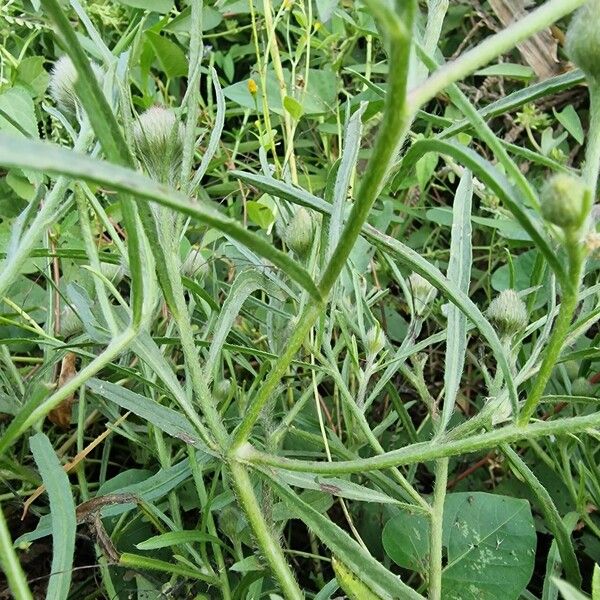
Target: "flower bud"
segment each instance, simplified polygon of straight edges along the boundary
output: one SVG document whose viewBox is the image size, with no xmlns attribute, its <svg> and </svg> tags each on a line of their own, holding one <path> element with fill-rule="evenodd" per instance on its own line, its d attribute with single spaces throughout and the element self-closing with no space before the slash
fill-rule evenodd
<svg viewBox="0 0 600 600">
<path fill-rule="evenodd" d="M 551 177 L 542 190 L 541 199 L 541 211 L 543 216 L 547 221 L 564 229 L 575 229 L 581 225 L 585 217 L 585 187 L 579 178 L 561 172 Z"/>
<path fill-rule="evenodd" d="M 574 14 L 566 34 L 566 53 L 576 66 L 580 68 L 585 74 L 589 78 L 600 82 L 600 0 L 589 0 Z"/>
<path fill-rule="evenodd" d="M 584 377 L 578 377 L 572 382 L 571 387 L 571 392 L 573 396 L 577 396 L 592 397 L 595 395 L 594 390 L 594 386 Z"/>
<path fill-rule="evenodd" d="M 501 292 L 490 304 L 487 311 L 487 317 L 497 328 L 502 337 L 511 337 L 526 327 L 528 320 L 528 315 L 526 306 L 515 290 L 509 289 Z"/>
<path fill-rule="evenodd" d="M 183 150 L 183 127 L 172 110 L 163 107 L 155 106 L 142 113 L 135 124 L 133 134 L 137 155 L 149 175 L 164 183 L 175 183 L 180 173 Z"/>
<path fill-rule="evenodd" d="M 423 316 L 427 307 L 435 298 L 437 294 L 436 288 L 430 284 L 427 280 L 414 271 L 408 278 L 409 287 L 411 291 L 412 295 L 415 314 L 418 316 Z"/>
<path fill-rule="evenodd" d="M 195 278 L 200 278 L 204 276 L 208 269 L 208 263 L 206 258 L 200 251 L 199 247 L 193 246 L 182 264 L 181 269 L 182 274 L 188 277 Z"/>
<path fill-rule="evenodd" d="M 55 63 L 52 69 L 49 86 L 50 94 L 61 112 L 68 116 L 75 116 L 81 113 L 82 108 L 76 91 L 75 86 L 78 76 L 77 71 L 70 57 L 65 55 L 58 59 Z M 103 74 L 101 68 L 96 64 L 92 62 L 91 66 L 98 81 L 101 81 Z"/>
<path fill-rule="evenodd" d="M 365 341 L 365 346 L 367 353 L 373 356 L 377 355 L 384 347 L 386 342 L 386 337 L 381 327 L 378 324 L 373 327 L 371 327 L 367 333 Z"/>
<path fill-rule="evenodd" d="M 310 249 L 314 234 L 314 225 L 312 216 L 308 210 L 303 207 L 299 207 L 287 227 L 284 234 L 284 240 L 288 247 L 301 257 L 304 257 Z"/>
</svg>

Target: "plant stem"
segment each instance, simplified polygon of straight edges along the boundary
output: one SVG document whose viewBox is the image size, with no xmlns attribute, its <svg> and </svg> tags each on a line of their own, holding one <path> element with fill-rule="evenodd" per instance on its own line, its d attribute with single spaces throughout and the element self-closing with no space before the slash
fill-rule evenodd
<svg viewBox="0 0 600 600">
<path fill-rule="evenodd" d="M 595 80 L 589 80 L 590 110 L 590 123 L 586 146 L 585 165 L 583 171 L 583 178 L 586 185 L 590 190 L 592 203 L 595 202 L 597 191 L 597 185 L 600 168 L 600 82 Z"/>
<path fill-rule="evenodd" d="M 303 600 L 304 596 L 293 576 L 282 550 L 281 546 L 265 520 L 259 503 L 253 490 L 251 480 L 244 466 L 232 460 L 229 466 L 237 496 L 251 527 L 257 542 L 265 558 L 269 564 L 280 584 L 285 598 L 291 600 Z"/>
<path fill-rule="evenodd" d="M 381 470 L 396 466 L 407 465 L 495 448 L 504 443 L 511 443 L 527 439 L 578 433 L 600 427 L 600 411 L 589 415 L 574 417 L 551 421 L 540 421 L 523 426 L 511 425 L 463 439 L 455 440 L 444 438 L 439 438 L 433 441 L 414 444 L 376 456 L 330 463 L 289 459 L 278 456 L 274 456 L 258 451 L 248 444 L 238 450 L 237 456 L 243 463 L 267 465 L 293 471 L 329 475 L 362 473 L 373 470 Z"/>
<path fill-rule="evenodd" d="M 442 588 L 442 546 L 443 524 L 444 504 L 448 479 L 448 468 L 449 458 L 444 458 L 436 461 L 435 472 L 435 482 L 431 514 L 430 531 L 429 585 L 429 600 L 440 600 Z"/>
<path fill-rule="evenodd" d="M 13 545 L 3 511 L 0 505 L 0 562 L 3 571 L 7 579 L 11 591 L 14 596 L 15 600 L 33 600 L 32 594 L 27 583 L 26 578 L 14 549 Z"/>
<path fill-rule="evenodd" d="M 517 421 L 520 426 L 526 424 L 533 415 L 538 405 L 553 371 L 556 362 L 560 356 L 578 301 L 578 295 L 585 259 L 585 254 L 581 242 L 581 234 L 587 233 L 589 211 L 596 195 L 598 175 L 600 170 L 600 83 L 590 80 L 590 126 L 587 138 L 586 159 L 583 177 L 585 183 L 589 190 L 590 196 L 587 208 L 588 214 L 581 229 L 575 232 L 565 232 L 565 246 L 568 257 L 568 281 L 563 290 L 563 296 L 555 326 L 545 351 L 543 361 L 536 379 Z"/>
<path fill-rule="evenodd" d="M 537 408 L 561 352 L 578 300 L 578 292 L 582 263 L 582 254 L 578 244 L 571 254 L 573 254 L 569 276 L 570 284 L 564 293 L 553 331 L 545 350 L 541 366 L 532 388 L 519 415 L 517 423 L 522 426 L 527 424 Z"/>
<path fill-rule="evenodd" d="M 319 290 L 323 298 L 327 298 L 334 284 L 342 270 L 384 182 L 390 166 L 400 145 L 406 136 L 411 119 L 405 108 L 406 86 L 411 46 L 409 36 L 411 31 L 415 8 L 412 0 L 405 10 L 405 23 L 399 21 L 399 17 L 393 13 L 389 15 L 392 19 L 390 26 L 391 45 L 390 56 L 390 71 L 393 75 L 390 82 L 390 88 L 387 95 L 383 121 L 353 207 L 338 243 L 319 283 Z M 251 403 L 243 420 L 235 433 L 231 449 L 233 453 L 245 443 L 262 410 L 303 342 L 324 308 L 324 302 L 309 304 L 302 314 L 283 355 L 279 359 L 258 393 Z"/>
<path fill-rule="evenodd" d="M 408 103 L 412 110 L 416 110 L 424 104 L 435 97 L 438 93 L 453 83 L 461 80 L 500 55 L 512 50 L 518 43 L 535 33 L 546 28 L 557 20 L 568 14 L 583 4 L 586 0 L 550 0 L 538 8 L 495 35 L 488 38 L 474 48 L 466 52 L 453 62 L 449 63 L 434 73 L 422 84 L 410 91 L 408 98 Z"/>
</svg>

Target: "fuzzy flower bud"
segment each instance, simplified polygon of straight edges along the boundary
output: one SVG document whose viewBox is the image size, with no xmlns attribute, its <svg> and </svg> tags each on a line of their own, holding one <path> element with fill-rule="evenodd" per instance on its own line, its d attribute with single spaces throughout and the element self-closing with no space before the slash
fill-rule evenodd
<svg viewBox="0 0 600 600">
<path fill-rule="evenodd" d="M 574 14 L 566 34 L 566 52 L 569 57 L 585 74 L 588 78 L 600 82 L 600 0 L 589 0 Z"/>
<path fill-rule="evenodd" d="M 365 343 L 365 347 L 368 353 L 373 356 L 377 355 L 384 347 L 386 342 L 386 338 L 385 334 L 378 323 L 376 326 L 370 328 L 366 335 Z"/>
<path fill-rule="evenodd" d="M 564 229 L 575 229 L 581 225 L 585 216 L 585 188 L 581 180 L 575 177 L 562 173 L 551 177 L 542 190 L 541 199 L 541 209 L 543 217 L 549 222 Z"/>
<path fill-rule="evenodd" d="M 51 73 L 49 87 L 50 94 L 61 112 L 68 116 L 75 116 L 81 113 L 82 109 L 75 87 L 78 76 L 77 71 L 71 59 L 65 55 L 58 59 L 55 63 Z M 98 81 L 101 81 L 103 74 L 101 68 L 96 64 L 92 62 L 91 66 Z"/>
<path fill-rule="evenodd" d="M 197 246 L 193 246 L 190 250 L 181 267 L 182 274 L 188 277 L 197 278 L 202 278 L 208 269 L 208 263 L 206 257 L 202 254 Z"/>
<path fill-rule="evenodd" d="M 416 315 L 421 316 L 424 314 L 427 307 L 435 298 L 437 294 L 437 290 L 427 280 L 414 271 L 409 277 L 408 280 L 409 287 L 412 294 L 414 309 Z"/>
<path fill-rule="evenodd" d="M 511 337 L 526 327 L 528 320 L 528 315 L 526 306 L 515 290 L 509 289 L 501 292 L 490 304 L 487 311 L 488 318 L 497 328 L 502 337 Z"/>
<path fill-rule="evenodd" d="M 305 256 L 310 249 L 314 234 L 314 225 L 312 216 L 307 209 L 303 207 L 299 207 L 287 227 L 284 234 L 284 240 L 288 247 L 301 257 Z"/>
<path fill-rule="evenodd" d="M 183 151 L 183 127 L 172 110 L 156 106 L 145 111 L 138 119 L 134 126 L 133 135 L 138 157 L 149 174 L 163 183 L 173 183 L 179 177 Z"/>
</svg>

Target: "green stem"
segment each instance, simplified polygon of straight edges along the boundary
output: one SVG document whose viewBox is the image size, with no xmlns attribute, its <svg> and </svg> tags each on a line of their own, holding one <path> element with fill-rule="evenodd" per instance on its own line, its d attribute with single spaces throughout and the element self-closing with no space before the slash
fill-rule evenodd
<svg viewBox="0 0 600 600">
<path fill-rule="evenodd" d="M 1 506 L 0 507 L 0 562 L 3 571 L 8 581 L 9 586 L 15 600 L 33 600 L 32 594 L 27 583 L 26 578 L 18 558 L 14 549 L 10 534 Z"/>
<path fill-rule="evenodd" d="M 590 109 L 590 123 L 586 149 L 585 164 L 583 171 L 583 178 L 586 186 L 590 189 L 592 204 L 596 198 L 598 177 L 600 170 L 600 82 L 595 80 L 589 80 Z"/>
<path fill-rule="evenodd" d="M 254 492 L 250 478 L 244 466 L 232 460 L 229 466 L 237 496 L 264 556 L 281 586 L 282 591 L 286 599 L 293 600 L 303 600 L 304 596 L 293 576 L 282 550 L 281 546 L 264 518 L 261 507 Z"/>
<path fill-rule="evenodd" d="M 525 425 L 533 415 L 540 401 L 553 370 L 562 350 L 578 301 L 578 295 L 585 259 L 584 249 L 581 244 L 581 233 L 585 234 L 589 217 L 589 211 L 596 194 L 598 174 L 600 169 L 600 85 L 596 82 L 590 82 L 590 126 L 588 134 L 588 144 L 586 148 L 586 161 L 583 176 L 584 181 L 590 192 L 589 199 L 586 208 L 588 212 L 583 227 L 575 231 L 566 231 L 564 243 L 568 258 L 568 280 L 563 290 L 563 296 L 558 316 L 551 336 L 545 351 L 543 361 L 531 391 L 518 418 L 518 424 Z"/>
<path fill-rule="evenodd" d="M 430 600 L 440 600 L 442 591 L 442 546 L 443 524 L 444 505 L 446 494 L 446 490 L 448 479 L 448 468 L 449 458 L 444 458 L 436 462 L 435 471 L 435 482 L 431 515 L 430 532 L 429 585 L 429 594 L 428 596 Z"/>
<path fill-rule="evenodd" d="M 586 0 L 550 0 L 538 8 L 495 35 L 488 38 L 477 46 L 463 54 L 459 58 L 436 71 L 423 83 L 410 92 L 408 98 L 408 104 L 415 111 L 451 84 L 461 80 L 495 58 L 511 50 L 520 42 L 535 33 L 544 29 L 582 5 Z"/>
<path fill-rule="evenodd" d="M 409 36 L 412 29 L 415 7 L 412 0 L 404 10 L 405 22 L 400 22 L 398 16 L 385 10 L 391 39 L 390 60 L 390 71 L 392 75 L 386 101 L 383 123 L 380 129 L 356 199 L 341 236 L 319 284 L 319 290 L 323 298 L 327 297 L 343 268 L 385 180 L 387 173 L 400 145 L 405 138 L 411 121 L 409 114 L 405 109 L 406 87 L 411 45 Z M 234 451 L 246 442 L 256 421 L 292 360 L 324 308 L 324 303 L 313 303 L 304 310 L 283 355 L 279 359 L 258 393 L 252 401 L 242 422 L 235 432 L 231 450 Z"/>
<path fill-rule="evenodd" d="M 572 266 L 570 274 L 571 284 L 565 291 L 560 307 L 559 313 L 555 323 L 554 328 L 545 350 L 541 366 L 531 390 L 519 415 L 517 423 L 522 426 L 527 424 L 534 413 L 539 403 L 559 357 L 572 320 L 573 315 L 578 302 L 578 290 L 582 261 L 580 257 Z M 577 254 L 582 254 L 578 246 L 576 250 Z"/>
<path fill-rule="evenodd" d="M 328 463 L 319 461 L 308 461 L 288 459 L 278 456 L 269 455 L 256 450 L 248 443 L 237 451 L 238 459 L 244 463 L 267 465 L 293 471 L 329 475 L 362 473 L 373 470 L 381 470 L 396 466 L 413 464 L 495 448 L 504 443 L 508 444 L 526 439 L 535 439 L 552 435 L 556 436 L 582 432 L 600 427 L 600 411 L 589 415 L 572 417 L 554 421 L 540 421 L 523 426 L 511 425 L 464 439 L 454 440 L 445 438 L 414 444 L 376 456 L 351 460 Z"/>
</svg>

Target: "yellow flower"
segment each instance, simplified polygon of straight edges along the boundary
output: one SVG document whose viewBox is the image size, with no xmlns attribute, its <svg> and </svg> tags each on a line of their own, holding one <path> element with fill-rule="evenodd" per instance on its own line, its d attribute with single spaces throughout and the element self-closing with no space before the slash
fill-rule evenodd
<svg viewBox="0 0 600 600">
<path fill-rule="evenodd" d="M 253 79 L 249 79 L 247 84 L 248 90 L 253 96 L 257 94 L 258 88 L 256 83 Z"/>
</svg>

